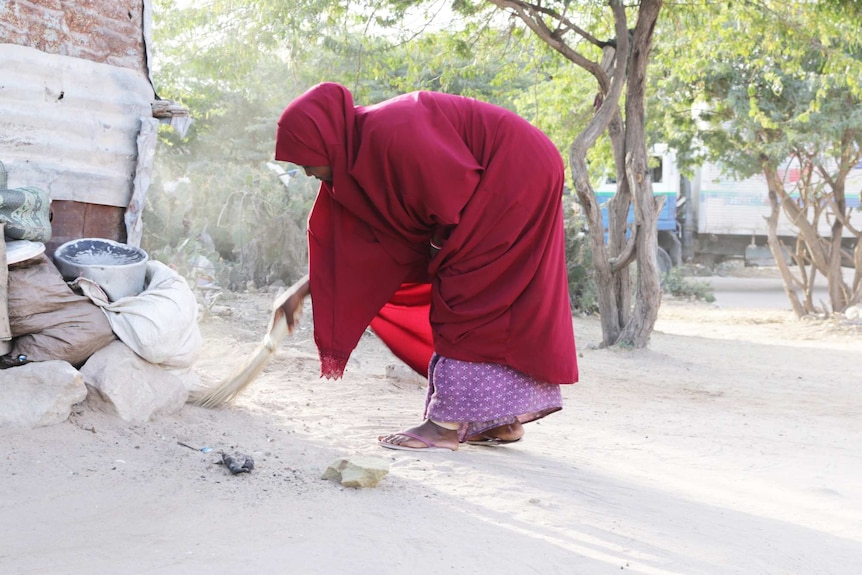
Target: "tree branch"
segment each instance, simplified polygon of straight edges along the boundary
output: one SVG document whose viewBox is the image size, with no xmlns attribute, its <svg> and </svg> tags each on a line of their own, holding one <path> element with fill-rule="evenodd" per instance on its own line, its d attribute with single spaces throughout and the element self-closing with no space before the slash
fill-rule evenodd
<svg viewBox="0 0 862 575">
<path fill-rule="evenodd" d="M 587 71 L 594 76 L 599 84 L 602 93 L 606 93 L 609 89 L 609 79 L 607 74 L 598 63 L 592 61 L 573 48 L 562 39 L 568 31 L 572 31 L 590 43 L 602 49 L 608 46 L 613 46 L 619 42 L 619 37 L 614 41 L 601 41 L 596 38 L 569 20 L 564 15 L 540 5 L 518 0 L 487 0 L 492 4 L 505 10 L 509 10 L 515 15 L 543 41 L 573 63 Z M 556 30 L 552 30 L 545 21 L 543 16 L 547 16 L 558 24 Z"/>
<path fill-rule="evenodd" d="M 636 240 L 640 226 L 635 225 L 633 228 L 631 235 L 627 240 L 624 248 L 620 254 L 613 258 L 609 259 L 612 274 L 616 274 L 630 264 L 636 258 Z"/>
</svg>

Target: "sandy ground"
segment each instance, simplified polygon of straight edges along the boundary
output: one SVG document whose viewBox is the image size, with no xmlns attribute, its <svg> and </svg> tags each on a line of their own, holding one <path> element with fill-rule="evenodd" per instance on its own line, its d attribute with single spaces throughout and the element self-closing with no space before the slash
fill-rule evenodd
<svg viewBox="0 0 862 575">
<path fill-rule="evenodd" d="M 787 306 L 745 307 L 719 295 L 717 304 L 665 301 L 649 350 L 601 350 L 598 320 L 575 318 L 582 382 L 564 389 L 565 410 L 530 426 L 522 443 L 498 448 L 467 446 L 454 453 L 406 453 L 379 449 L 375 435 L 419 422 L 424 394 L 422 383 L 401 369 L 387 370 L 396 361 L 372 334 L 366 334 L 341 381 L 320 380 L 307 312 L 301 329 L 284 342 L 264 372 L 233 407 L 209 410 L 188 405 L 176 416 L 145 424 L 127 424 L 85 402 L 65 424 L 25 431 L 0 429 L 0 573 L 5 574 L 411 574 L 472 573 L 596 574 L 625 572 L 649 574 L 856 574 L 862 572 L 862 326 L 791 319 Z M 230 318 L 208 317 L 201 321 L 206 343 L 197 369 L 207 383 L 218 382 L 244 361 L 262 336 L 273 294 L 226 295 L 220 303 L 233 308 Z M 318 478 L 333 459 L 357 453 L 391 460 L 391 472 L 376 489 L 355 490 Z M 232 476 L 218 462 L 217 450 L 252 454 L 257 466 L 251 474 Z M 204 453 L 179 445 L 177 441 L 217 451 Z"/>
</svg>

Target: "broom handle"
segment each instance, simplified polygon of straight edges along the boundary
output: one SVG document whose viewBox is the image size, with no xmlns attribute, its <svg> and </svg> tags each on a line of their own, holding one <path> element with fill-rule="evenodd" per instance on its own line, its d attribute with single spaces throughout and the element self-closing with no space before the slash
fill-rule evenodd
<svg viewBox="0 0 862 575">
<path fill-rule="evenodd" d="M 263 344 L 271 353 L 275 351 L 278 346 L 288 334 L 290 330 L 285 319 L 284 314 L 278 314 L 273 316 L 270 328 L 264 337 Z"/>
<path fill-rule="evenodd" d="M 274 334 L 277 330 L 286 329 L 285 333 L 281 335 L 281 339 L 288 334 L 292 332 L 300 317 L 302 310 L 302 305 L 304 300 L 310 293 L 309 276 L 305 275 L 296 282 L 275 300 L 273 307 L 273 314 L 271 318 L 268 335 Z M 278 321 L 280 317 L 284 321 Z"/>
</svg>

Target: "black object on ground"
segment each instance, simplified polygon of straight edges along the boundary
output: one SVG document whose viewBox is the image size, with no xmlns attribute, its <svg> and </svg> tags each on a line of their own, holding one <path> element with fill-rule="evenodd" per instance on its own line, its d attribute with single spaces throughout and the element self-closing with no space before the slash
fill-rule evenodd
<svg viewBox="0 0 862 575">
<path fill-rule="evenodd" d="M 254 462 L 251 456 L 238 453 L 232 456 L 222 452 L 222 464 L 228 467 L 229 471 L 234 475 L 242 473 L 249 473 L 254 467 Z"/>
</svg>

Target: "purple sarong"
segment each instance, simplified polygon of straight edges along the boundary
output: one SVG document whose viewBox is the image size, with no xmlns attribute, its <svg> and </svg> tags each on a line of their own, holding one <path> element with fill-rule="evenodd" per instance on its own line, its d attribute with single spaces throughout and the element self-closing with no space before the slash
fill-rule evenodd
<svg viewBox="0 0 862 575">
<path fill-rule="evenodd" d="M 517 422 L 525 423 L 541 418 L 562 408 L 560 385 L 543 383 L 507 366 L 491 363 L 475 363 L 448 358 L 435 353 L 430 362 L 425 412 L 425 418 L 443 422 L 457 422 L 461 424 L 458 431 L 460 441 L 499 426 Z"/>
</svg>

